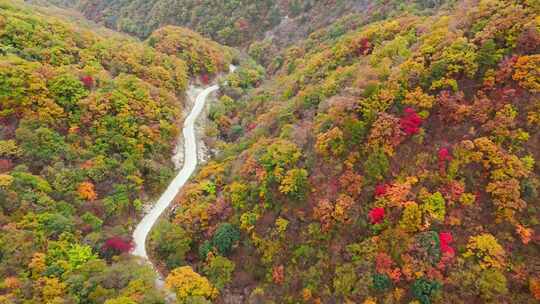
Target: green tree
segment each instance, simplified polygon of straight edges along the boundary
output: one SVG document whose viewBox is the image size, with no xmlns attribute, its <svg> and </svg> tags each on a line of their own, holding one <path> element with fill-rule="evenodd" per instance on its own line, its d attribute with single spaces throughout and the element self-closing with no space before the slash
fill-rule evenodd
<svg viewBox="0 0 540 304">
<path fill-rule="evenodd" d="M 392 282 L 389 277 L 385 274 L 381 274 L 377 273 L 372 276 L 372 280 L 373 288 L 378 291 L 384 291 L 392 287 Z"/>
<path fill-rule="evenodd" d="M 302 155 L 297 146 L 291 142 L 283 139 L 279 139 L 264 147 L 264 151 L 259 158 L 259 161 L 269 175 L 268 179 L 269 181 L 280 180 L 284 170 L 296 164 Z"/>
<path fill-rule="evenodd" d="M 55 101 L 67 111 L 73 111 L 76 107 L 79 100 L 87 96 L 88 92 L 81 81 L 77 79 L 71 74 L 65 74 L 57 77 L 50 81 L 49 85 L 49 89 Z"/>
<path fill-rule="evenodd" d="M 445 218 L 446 212 L 445 200 L 440 192 L 436 192 L 436 193 L 429 195 L 423 200 L 424 203 L 421 208 L 435 219 L 439 221 L 443 222 Z"/>
<path fill-rule="evenodd" d="M 502 274 L 500 270 L 492 268 L 493 269 L 487 269 L 482 271 L 480 276 L 476 282 L 477 288 L 482 298 L 488 303 L 496 303 L 499 298 L 508 294 L 507 280 L 503 273 Z"/>
<path fill-rule="evenodd" d="M 495 67 L 498 62 L 502 59 L 503 55 L 497 48 L 496 42 L 492 39 L 487 39 L 489 40 L 485 41 L 479 50 L 477 60 L 480 72 L 485 72 L 487 69 Z"/>
<path fill-rule="evenodd" d="M 84 245 L 74 244 L 67 252 L 67 256 L 70 267 L 70 269 L 76 270 L 89 261 L 97 259 L 97 256 L 92 252 L 92 248 Z"/>
<path fill-rule="evenodd" d="M 355 286 L 358 280 L 357 277 L 354 266 L 353 264 L 344 264 L 336 268 L 333 284 L 336 294 L 341 295 L 346 297 L 354 293 Z"/>
<path fill-rule="evenodd" d="M 220 290 L 224 288 L 226 284 L 230 282 L 232 278 L 232 274 L 235 268 L 235 263 L 226 258 L 218 255 L 219 256 L 212 256 L 207 260 L 203 270 L 204 273 L 216 288 Z"/>
<path fill-rule="evenodd" d="M 295 168 L 288 171 L 283 179 L 279 188 L 280 192 L 287 195 L 291 198 L 298 200 L 304 198 L 307 190 L 308 184 L 308 172 L 304 169 L 299 169 Z"/>
<path fill-rule="evenodd" d="M 236 227 L 229 223 L 224 223 L 219 226 L 214 235 L 212 240 L 212 244 L 217 250 L 219 254 L 224 256 L 228 255 L 231 251 L 234 244 L 240 240 L 240 232 Z"/>
<path fill-rule="evenodd" d="M 185 257 L 190 248 L 192 241 L 189 235 L 179 226 L 166 221 L 160 221 L 158 225 L 154 228 L 150 239 L 151 245 L 155 250 L 158 255 L 160 260 L 164 260 L 168 268 L 175 268 L 185 264 Z"/>
<path fill-rule="evenodd" d="M 383 179 L 387 173 L 389 169 L 390 164 L 388 158 L 382 149 L 376 149 L 369 154 L 367 159 L 364 164 L 364 169 L 367 178 L 371 181 L 375 181 Z"/>
<path fill-rule="evenodd" d="M 58 236 L 64 232 L 69 232 L 73 231 L 74 227 L 74 223 L 72 219 L 65 216 L 61 214 L 55 213 L 42 213 L 37 215 L 37 219 L 41 226 L 48 235 L 52 237 Z"/>
<path fill-rule="evenodd" d="M 441 288 L 441 284 L 435 281 L 431 281 L 421 278 L 416 280 L 413 284 L 412 288 L 412 292 L 415 298 L 419 300 L 423 304 L 431 304 L 431 296 Z"/>
<path fill-rule="evenodd" d="M 198 249 L 199 257 L 202 260 L 206 260 L 208 256 L 209 253 L 212 252 L 213 249 L 212 242 L 207 240 L 200 244 L 200 245 Z"/>
<path fill-rule="evenodd" d="M 19 142 L 22 149 L 27 157 L 30 157 L 35 164 L 44 164 L 56 158 L 63 156 L 66 150 L 66 145 L 64 141 L 64 137 L 55 131 L 45 127 L 32 128 L 28 125 L 23 123 L 16 131 L 16 137 Z"/>
<path fill-rule="evenodd" d="M 89 225 L 94 231 L 101 229 L 103 222 L 100 218 L 89 212 L 85 212 L 81 217 L 85 224 Z"/>
</svg>

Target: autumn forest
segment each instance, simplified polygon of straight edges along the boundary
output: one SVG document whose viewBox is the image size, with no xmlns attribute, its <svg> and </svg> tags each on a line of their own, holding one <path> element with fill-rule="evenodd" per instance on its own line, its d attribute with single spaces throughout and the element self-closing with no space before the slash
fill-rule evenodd
<svg viewBox="0 0 540 304">
<path fill-rule="evenodd" d="M 533 0 L 0 0 L 0 304 L 241 304 L 338 304 L 540 303 L 540 1 Z M 143 240 L 149 259 L 134 256 L 134 230 L 179 172 L 172 155 L 187 163 L 190 158 L 183 149 L 187 117 L 199 100 L 206 103 L 195 124 L 198 163 L 188 182 L 174 189 L 177 194 Z M 214 84 L 215 88 L 204 100 L 196 95 Z"/>
</svg>

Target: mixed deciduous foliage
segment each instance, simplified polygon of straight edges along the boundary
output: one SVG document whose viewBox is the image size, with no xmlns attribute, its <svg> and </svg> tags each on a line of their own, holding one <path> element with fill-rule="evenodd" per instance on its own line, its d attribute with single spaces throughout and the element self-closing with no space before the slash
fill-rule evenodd
<svg viewBox="0 0 540 304">
<path fill-rule="evenodd" d="M 47 10 L 13 1 L 0 3 L 0 303 L 163 303 L 163 294 L 154 288 L 155 273 L 129 256 L 132 246 L 130 232 L 144 201 L 162 190 L 174 172 L 170 157 L 179 132 L 178 127 L 189 73 L 219 71 L 228 64 L 216 43 L 189 36 L 198 49 L 206 43 L 217 50 L 195 54 L 200 62 L 179 54 L 168 55 L 136 40 L 117 34 L 101 34 L 48 14 Z M 184 265 L 184 255 L 191 244 L 181 230 L 164 227 L 158 235 L 158 257 L 166 260 L 168 268 Z M 222 270 L 218 264 L 211 269 L 221 283 L 228 270 Z M 185 247 L 184 253 L 178 250 L 181 246 Z"/>
<path fill-rule="evenodd" d="M 327 25 L 343 15 L 364 10 L 369 5 L 352 0 L 336 1 L 332 0 L 318 1 L 311 0 L 299 1 L 281 0 L 277 1 L 263 0 L 180 0 L 176 1 L 160 0 L 114 0 L 110 1 L 96 0 L 29 0 L 33 2 L 48 3 L 75 8 L 80 11 L 89 19 L 105 25 L 110 28 L 131 34 L 145 39 L 158 28 L 169 25 L 184 26 L 210 37 L 223 44 L 239 46 L 246 46 L 255 40 L 265 37 L 268 31 L 273 32 L 272 38 L 255 43 L 250 49 L 255 59 L 271 58 L 272 54 L 267 49 L 279 49 L 278 45 L 294 43 L 296 39 L 309 35 L 314 29 Z M 390 3 L 385 6 L 377 7 L 375 14 L 383 15 L 399 6 L 398 3 Z M 338 36 L 346 30 L 342 26 L 336 26 L 327 35 Z M 358 41 L 358 53 L 369 50 L 368 41 Z M 328 12 L 328 7 L 332 7 L 332 12 Z M 439 2 L 431 7 L 438 6 Z M 389 6 L 393 9 L 384 9 Z"/>
<path fill-rule="evenodd" d="M 537 268 L 530 266 L 539 262 L 537 207 L 539 182 L 538 149 L 538 61 L 540 29 L 537 6 L 531 2 L 484 0 L 475 3 L 465 1 L 448 4 L 431 14 L 414 9 L 420 6 L 434 7 L 440 4 L 422 2 L 407 8 L 407 14 L 345 28 L 339 35 L 327 36 L 332 27 L 324 28 L 281 52 L 267 67 L 267 78 L 248 86 L 232 81 L 210 113 L 209 134 L 218 136 L 206 142 L 219 151 L 184 190 L 169 221 L 191 232 L 194 244 L 192 265 L 202 270 L 212 257 L 224 254 L 237 265 L 221 292 L 221 300 L 235 295 L 247 302 L 316 303 L 464 303 L 501 301 L 530 304 L 539 293 Z M 216 234 L 224 224 L 239 228 L 240 238 L 233 250 L 220 252 L 214 243 Z M 265 41 L 250 49 L 251 54 L 262 56 Z M 232 89 L 239 86 L 243 95 Z M 212 183 L 212 192 L 204 190 Z"/>
<path fill-rule="evenodd" d="M 201 35 L 186 28 L 167 26 L 154 31 L 148 39 L 148 44 L 156 49 L 156 50 L 166 54 L 177 56 L 186 62 L 192 75 L 205 74 L 214 74 L 221 71 L 228 71 L 231 60 L 230 51 L 212 40 L 202 37 Z"/>
<path fill-rule="evenodd" d="M 207 145 L 215 154 L 182 190 L 170 215 L 154 229 L 149 244 L 180 304 L 237 301 L 244 303 L 532 303 L 540 298 L 538 194 L 540 186 L 539 153 L 540 120 L 539 83 L 540 21 L 537 1 L 494 0 L 444 2 L 421 1 L 376 1 L 364 13 L 348 15 L 284 49 L 270 37 L 251 45 L 247 51 L 265 68 L 248 59 L 222 81 L 221 97 L 208 111 Z M 186 24 L 232 44 L 244 44 L 275 24 L 266 17 L 284 12 L 318 28 L 317 19 L 325 15 L 330 22 L 351 1 L 202 1 L 168 11 L 173 2 L 152 1 L 108 2 L 94 0 L 80 4 L 85 13 L 114 27 L 149 38 L 146 42 L 169 55 L 130 40 L 105 39 L 85 31 L 73 31 L 58 21 L 47 21 L 11 6 L 1 6 L 0 33 L 0 144 L 0 272 L 6 277 L 0 284 L 0 301 L 24 300 L 38 302 L 78 301 L 89 303 L 154 303 L 159 296 L 148 291 L 152 280 L 146 269 L 130 262 L 122 253 L 130 249 L 125 218 L 133 218 L 146 194 L 158 191 L 171 173 L 166 164 L 179 114 L 174 105 L 181 99 L 188 73 L 212 74 L 224 70 L 230 59 L 220 47 L 184 28 L 166 27 L 151 35 L 152 30 L 166 23 Z M 9 243 L 22 244 L 16 251 Z"/>
</svg>

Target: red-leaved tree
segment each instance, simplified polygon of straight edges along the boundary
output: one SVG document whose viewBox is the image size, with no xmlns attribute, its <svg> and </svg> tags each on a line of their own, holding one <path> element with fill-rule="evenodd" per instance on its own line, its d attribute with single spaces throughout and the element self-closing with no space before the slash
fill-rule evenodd
<svg viewBox="0 0 540 304">
<path fill-rule="evenodd" d="M 375 189 L 375 197 L 379 197 L 383 196 L 387 193 L 388 189 L 388 185 L 386 184 L 378 184 Z"/>
<path fill-rule="evenodd" d="M 418 134 L 420 130 L 420 127 L 423 121 L 421 117 L 417 114 L 415 110 L 411 108 L 406 108 L 404 111 L 405 115 L 400 119 L 400 127 L 407 135 L 411 135 Z"/>
<path fill-rule="evenodd" d="M 91 89 L 94 87 L 94 80 L 92 76 L 86 75 L 81 77 L 80 80 L 86 88 L 90 90 Z"/>
<path fill-rule="evenodd" d="M 0 159 L 0 173 L 10 171 L 13 166 L 13 164 L 11 160 L 7 159 Z"/>
<path fill-rule="evenodd" d="M 208 85 L 210 81 L 210 78 L 208 74 L 205 73 L 200 76 L 201 81 L 204 85 Z"/>
<path fill-rule="evenodd" d="M 125 253 L 129 252 L 133 247 L 133 243 L 129 241 L 127 241 L 120 237 L 116 236 L 108 239 L 106 241 L 102 247 L 102 250 L 108 253 L 112 253 L 114 255 Z"/>
<path fill-rule="evenodd" d="M 449 232 L 441 232 L 439 233 L 440 247 L 441 252 L 444 256 L 444 254 L 449 255 L 453 257 L 455 253 L 454 249 L 449 245 L 453 242 L 453 238 L 451 233 Z"/>
<path fill-rule="evenodd" d="M 357 55 L 359 56 L 366 55 L 370 54 L 373 48 L 371 43 L 367 38 L 363 38 L 356 42 L 355 49 Z"/>
<path fill-rule="evenodd" d="M 376 207 L 378 208 L 373 208 L 368 214 L 369 219 L 372 224 L 378 224 L 382 222 L 384 218 L 385 214 L 385 212 L 384 208 Z"/>
<path fill-rule="evenodd" d="M 444 176 L 445 174 L 446 176 L 446 168 L 447 162 L 451 161 L 452 159 L 452 157 L 448 149 L 449 148 L 440 148 L 438 152 L 438 162 L 440 174 Z"/>
</svg>

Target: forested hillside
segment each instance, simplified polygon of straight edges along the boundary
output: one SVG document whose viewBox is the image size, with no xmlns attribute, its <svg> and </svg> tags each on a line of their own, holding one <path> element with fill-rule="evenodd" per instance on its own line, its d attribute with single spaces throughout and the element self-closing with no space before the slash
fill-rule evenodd
<svg viewBox="0 0 540 304">
<path fill-rule="evenodd" d="M 80 11 L 89 19 L 105 25 L 110 28 L 131 34 L 144 39 L 148 37 L 154 30 L 167 25 L 184 26 L 203 34 L 223 44 L 245 47 L 255 41 L 267 38 L 276 46 L 287 45 L 297 42 L 316 30 L 344 16 L 355 13 L 362 14 L 356 18 L 358 22 L 364 17 L 377 19 L 409 9 L 430 10 L 440 5 L 442 1 L 434 0 L 396 1 L 336 0 L 280 0 L 276 1 L 266 0 L 205 0 L 201 1 L 187 0 L 172 1 L 168 0 L 114 0 L 110 1 L 96 0 L 25 0 L 30 2 L 49 3 L 75 8 Z"/>
<path fill-rule="evenodd" d="M 190 80 L 207 85 L 228 68 L 234 56 L 238 69 L 220 80 L 219 98 L 206 110 L 205 142 L 212 154 L 180 192 L 169 213 L 160 220 L 151 232 L 147 248 L 156 267 L 166 276 L 165 285 L 179 304 L 208 303 L 411 303 L 536 303 L 540 302 L 540 3 L 536 0 L 299 1 L 31 0 L 73 7 L 95 22 L 137 37 L 100 33 L 48 15 L 45 11 L 13 1 L 0 3 L 0 303 L 165 303 L 163 292 L 156 287 L 152 270 L 129 257 L 131 232 L 145 205 L 160 193 L 174 173 L 170 158 L 185 108 L 185 91 Z M 236 51 L 214 42 L 209 38 L 240 48 Z"/>
<path fill-rule="evenodd" d="M 180 303 L 190 303 L 195 293 L 217 303 L 536 303 L 540 298 L 539 196 L 540 118 L 540 8 L 536 1 L 482 0 L 449 3 L 429 15 L 412 10 L 395 17 L 365 23 L 343 20 L 314 34 L 277 55 L 266 80 L 261 80 L 258 67 L 247 65 L 229 77 L 219 102 L 210 111 L 210 145 L 220 151 L 183 190 L 171 217 L 157 227 L 151 246 L 157 257 L 171 270 L 166 283 L 177 292 Z"/>
<path fill-rule="evenodd" d="M 174 54 L 167 55 L 133 39 L 116 34 L 101 36 L 94 32 L 40 12 L 40 8 L 27 6 L 14 0 L 0 3 L 0 303 L 163 303 L 162 292 L 154 288 L 155 275 L 151 268 L 136 262 L 129 257 L 131 229 L 145 203 L 162 191 L 174 173 L 174 167 L 170 159 L 179 130 L 188 78 L 203 73 L 209 77 L 227 68 L 230 61 L 229 51 L 220 46 L 186 30 L 193 48 L 178 45 Z M 194 62 L 190 56 L 198 58 L 201 62 Z"/>
</svg>

